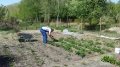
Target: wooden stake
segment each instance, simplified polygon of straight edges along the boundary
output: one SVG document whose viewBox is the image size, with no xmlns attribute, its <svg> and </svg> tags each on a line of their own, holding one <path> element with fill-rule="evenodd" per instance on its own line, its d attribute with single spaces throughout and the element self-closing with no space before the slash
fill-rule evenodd
<svg viewBox="0 0 120 67">
<path fill-rule="evenodd" d="M 101 21 L 101 17 L 100 20 L 100 33 L 101 31 L 101 26 L 102 22 Z"/>
</svg>

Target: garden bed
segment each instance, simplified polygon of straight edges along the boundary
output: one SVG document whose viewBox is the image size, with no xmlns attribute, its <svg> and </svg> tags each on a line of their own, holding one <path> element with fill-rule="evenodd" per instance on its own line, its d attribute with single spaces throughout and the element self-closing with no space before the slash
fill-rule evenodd
<svg viewBox="0 0 120 67">
<path fill-rule="evenodd" d="M 108 39 L 96 37 L 91 36 L 87 35 L 88 36 L 77 37 L 77 38 L 72 36 L 66 35 L 64 35 L 60 32 L 56 32 L 57 31 L 53 32 L 53 34 L 56 39 L 58 39 L 58 42 L 53 42 L 49 37 L 49 44 L 45 44 L 45 46 L 42 42 L 42 38 L 41 33 L 33 33 L 31 34 L 35 34 L 34 39 L 38 40 L 37 41 L 31 42 L 25 42 L 19 43 L 17 39 L 17 35 L 15 34 L 8 34 L 4 32 L 3 34 L 1 31 L 0 38 L 1 38 L 0 45 L 1 45 L 0 48 L 1 54 L 6 55 L 11 55 L 16 57 L 17 58 L 12 60 L 16 63 L 11 62 L 12 67 L 21 67 L 19 66 L 26 67 L 30 67 L 28 66 L 37 67 L 76 67 L 86 67 L 90 65 L 91 65 L 91 67 L 97 67 L 101 65 L 102 67 L 107 66 L 112 67 L 113 65 L 101 62 L 100 59 L 102 55 L 107 54 L 112 54 L 114 52 L 114 48 L 117 46 L 119 46 L 119 41 L 116 41 Z M 5 35 L 7 36 L 2 36 Z M 32 32 L 34 32 L 33 30 Z"/>
</svg>

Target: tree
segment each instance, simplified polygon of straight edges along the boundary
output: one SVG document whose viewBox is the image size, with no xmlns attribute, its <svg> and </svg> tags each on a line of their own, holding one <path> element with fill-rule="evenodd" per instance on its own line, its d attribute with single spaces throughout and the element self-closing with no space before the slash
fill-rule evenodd
<svg viewBox="0 0 120 67">
<path fill-rule="evenodd" d="M 5 16 L 5 6 L 1 5 L 0 6 L 0 21 L 3 21 L 3 19 Z"/>
<path fill-rule="evenodd" d="M 38 21 L 39 17 L 40 11 L 39 13 L 40 9 L 39 11 L 39 6 L 37 5 L 41 4 L 39 2 L 41 1 L 37 0 L 38 1 L 32 0 L 23 0 L 20 2 L 19 9 L 19 16 L 21 19 L 28 20 L 33 20 L 37 19 Z"/>
<path fill-rule="evenodd" d="M 106 11 L 106 5 L 107 7 L 106 2 L 106 0 L 86 0 L 82 2 L 81 3 L 81 4 L 77 7 L 79 12 L 76 12 L 80 14 L 76 14 L 81 16 L 79 17 L 82 17 L 86 19 L 88 19 L 89 23 L 90 26 L 96 24 L 98 24 L 100 22 L 92 23 L 93 18 L 94 19 L 98 20 L 101 16 L 103 16 Z"/>
<path fill-rule="evenodd" d="M 118 4 L 120 3 L 116 4 L 112 2 L 108 2 L 108 14 L 107 15 L 111 17 L 114 21 L 112 22 L 117 23 L 119 22 L 120 13 L 120 9 L 118 8 L 120 8 L 120 4 Z"/>
</svg>

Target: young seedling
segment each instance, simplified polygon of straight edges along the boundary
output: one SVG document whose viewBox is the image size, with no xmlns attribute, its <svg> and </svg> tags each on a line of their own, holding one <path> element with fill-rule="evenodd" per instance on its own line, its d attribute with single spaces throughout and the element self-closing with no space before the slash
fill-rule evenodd
<svg viewBox="0 0 120 67">
<path fill-rule="evenodd" d="M 10 48 L 6 45 L 3 46 L 3 51 L 5 54 L 5 55 L 9 56 L 10 55 L 10 51 L 7 49 Z M 9 59 L 9 65 L 10 67 L 14 67 L 14 60 L 13 59 Z"/>
<path fill-rule="evenodd" d="M 3 47 L 3 51 L 8 57 L 10 54 L 10 53 L 7 46 L 5 44 Z"/>
<path fill-rule="evenodd" d="M 59 62 L 59 59 L 54 58 L 53 61 L 55 62 Z"/>
<path fill-rule="evenodd" d="M 69 65 L 66 64 L 62 64 L 66 67 Z"/>
<path fill-rule="evenodd" d="M 72 58 L 70 58 L 71 54 L 68 54 L 64 57 L 69 60 Z"/>
<path fill-rule="evenodd" d="M 35 51 L 30 47 L 25 48 L 28 50 L 30 50 L 31 54 L 34 56 L 35 60 L 39 62 L 40 65 L 43 65 L 44 63 L 44 61 L 38 57 L 35 53 Z"/>
<path fill-rule="evenodd" d="M 81 62 L 82 65 L 86 65 L 86 63 L 85 62 Z"/>
</svg>

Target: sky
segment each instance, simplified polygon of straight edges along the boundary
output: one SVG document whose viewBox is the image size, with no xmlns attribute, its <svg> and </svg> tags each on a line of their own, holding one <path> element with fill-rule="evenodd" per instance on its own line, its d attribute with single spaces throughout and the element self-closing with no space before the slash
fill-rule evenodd
<svg viewBox="0 0 120 67">
<path fill-rule="evenodd" d="M 5 6 L 16 3 L 20 2 L 22 0 L 0 0 L 0 4 L 4 5 Z M 117 3 L 119 1 L 117 0 L 110 0 L 113 2 Z"/>
<path fill-rule="evenodd" d="M 5 6 L 16 3 L 20 2 L 22 0 L 0 0 L 0 6 L 1 4 Z"/>
<path fill-rule="evenodd" d="M 117 3 L 119 0 L 110 0 L 113 2 Z"/>
</svg>

